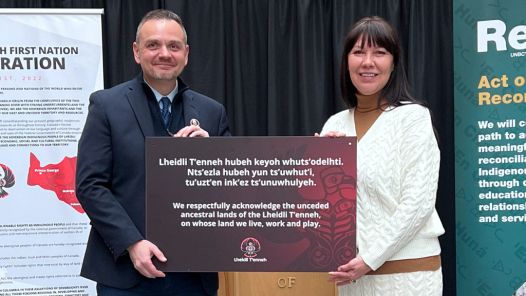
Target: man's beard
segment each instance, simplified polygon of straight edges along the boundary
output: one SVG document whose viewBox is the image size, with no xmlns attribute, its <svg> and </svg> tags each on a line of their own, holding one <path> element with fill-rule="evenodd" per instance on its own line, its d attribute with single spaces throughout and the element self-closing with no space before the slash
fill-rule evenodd
<svg viewBox="0 0 526 296">
<path fill-rule="evenodd" d="M 171 73 L 158 73 L 154 72 L 152 76 L 154 79 L 159 80 L 174 80 L 178 77 L 180 73 L 175 73 L 177 72 Z"/>
</svg>

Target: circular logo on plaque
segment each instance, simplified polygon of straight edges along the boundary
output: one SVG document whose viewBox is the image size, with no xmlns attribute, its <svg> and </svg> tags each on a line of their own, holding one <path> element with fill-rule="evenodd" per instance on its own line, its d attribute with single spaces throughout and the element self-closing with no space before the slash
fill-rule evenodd
<svg viewBox="0 0 526 296">
<path fill-rule="evenodd" d="M 249 238 L 245 238 L 241 243 L 240 249 L 244 254 L 245 257 L 252 258 L 256 257 L 258 252 L 261 250 L 261 246 L 258 240 L 254 238 L 250 237 Z"/>
</svg>

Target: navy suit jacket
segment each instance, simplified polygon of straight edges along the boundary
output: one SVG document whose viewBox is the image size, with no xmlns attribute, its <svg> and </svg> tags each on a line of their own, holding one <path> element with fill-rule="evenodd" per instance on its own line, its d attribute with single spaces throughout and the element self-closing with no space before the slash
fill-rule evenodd
<svg viewBox="0 0 526 296">
<path fill-rule="evenodd" d="M 134 243 L 144 238 L 145 224 L 145 138 L 156 135 L 142 76 L 106 90 L 95 91 L 90 97 L 89 111 L 83 132 L 79 141 L 76 177 L 76 195 L 91 221 L 92 226 L 80 275 L 105 285 L 125 289 L 133 286 L 139 282 L 142 276 L 134 268 L 126 249 Z M 201 127 L 208 132 L 210 136 L 230 136 L 226 114 L 223 106 L 210 98 L 186 88 L 182 95 L 185 126 L 193 118 L 198 119 Z M 217 291 L 218 282 L 216 273 L 200 273 L 201 281 L 208 294 L 213 294 Z"/>
</svg>

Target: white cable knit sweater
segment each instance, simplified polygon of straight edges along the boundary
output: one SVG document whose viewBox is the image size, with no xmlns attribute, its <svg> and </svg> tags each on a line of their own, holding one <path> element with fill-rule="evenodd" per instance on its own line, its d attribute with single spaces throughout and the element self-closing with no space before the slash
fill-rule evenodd
<svg viewBox="0 0 526 296">
<path fill-rule="evenodd" d="M 358 143 L 357 162 L 357 245 L 360 255 L 368 266 L 375 270 L 388 260 L 394 260 L 425 257 L 440 254 L 439 236 L 445 232 L 435 208 L 435 204 L 439 170 L 440 154 L 434 134 L 429 112 L 425 107 L 415 104 L 408 104 L 395 108 L 390 108 L 382 113 Z M 329 118 L 322 130 L 322 135 L 330 131 L 342 131 L 348 136 L 356 136 L 354 120 L 354 108 L 337 113 Z"/>
</svg>

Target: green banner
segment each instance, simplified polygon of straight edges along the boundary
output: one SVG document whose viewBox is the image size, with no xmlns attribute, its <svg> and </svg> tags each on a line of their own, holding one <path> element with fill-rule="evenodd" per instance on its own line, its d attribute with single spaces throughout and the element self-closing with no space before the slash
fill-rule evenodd
<svg viewBox="0 0 526 296">
<path fill-rule="evenodd" d="M 518 290 L 526 281 L 526 86 L 526 2 L 522 0 L 454 0 L 453 12 L 454 18 L 454 67 L 456 196 L 457 295 L 522 295 Z"/>
</svg>

